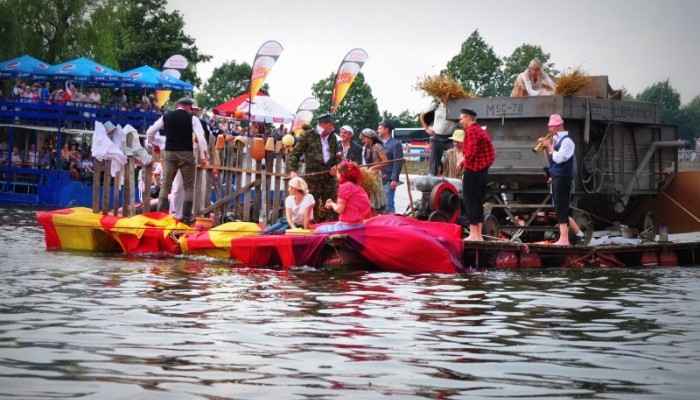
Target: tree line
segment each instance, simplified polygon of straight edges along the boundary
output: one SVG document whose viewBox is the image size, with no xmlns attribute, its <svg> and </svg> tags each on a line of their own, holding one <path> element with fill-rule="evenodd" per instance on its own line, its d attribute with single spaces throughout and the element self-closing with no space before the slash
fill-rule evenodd
<svg viewBox="0 0 700 400">
<path fill-rule="evenodd" d="M 83 56 L 120 71 L 128 70 L 145 64 L 157 67 L 173 54 L 181 54 L 191 62 L 181 77 L 201 89 L 195 94 L 201 107 L 210 108 L 247 91 L 251 68 L 250 64 L 231 60 L 214 69 L 211 77 L 204 83 L 197 73 L 196 64 L 211 60 L 211 56 L 200 52 L 193 38 L 184 33 L 184 18 L 178 11 L 166 12 L 164 0 L 39 0 L 0 0 L 0 36 L 7 39 L 0 41 L 0 59 L 5 60 L 26 54 L 53 64 Z M 542 61 L 544 70 L 552 77 L 560 74 L 548 54 L 538 45 L 522 44 L 508 56 L 499 57 L 476 29 L 462 44 L 459 52 L 447 62 L 440 74 L 450 74 L 467 92 L 478 97 L 509 96 L 516 76 L 526 69 L 530 60 L 536 56 Z M 638 94 L 632 94 L 622 87 L 623 99 L 661 104 L 663 110 L 662 123 L 678 125 L 681 138 L 690 139 L 700 135 L 700 95 L 696 95 L 689 103 L 682 105 L 679 92 L 667 80 L 650 85 Z M 370 85 L 366 81 L 360 72 L 336 114 L 336 120 L 357 128 L 374 127 L 382 116 L 394 121 L 396 127 L 419 127 L 418 115 L 406 109 L 397 114 L 385 110 L 380 113 Z M 329 75 L 312 84 L 311 92 L 321 103 L 320 110 L 328 110 L 334 79 L 335 71 L 329 71 Z M 262 90 L 266 93 L 269 88 L 266 84 Z M 412 86 L 417 82 L 406 82 Z"/>
</svg>

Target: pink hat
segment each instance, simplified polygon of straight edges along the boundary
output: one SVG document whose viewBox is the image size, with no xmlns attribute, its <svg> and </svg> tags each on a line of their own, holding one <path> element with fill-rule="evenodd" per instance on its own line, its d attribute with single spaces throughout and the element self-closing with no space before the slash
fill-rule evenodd
<svg viewBox="0 0 700 400">
<path fill-rule="evenodd" d="M 551 114 L 549 121 L 548 126 L 551 127 L 562 125 L 564 124 L 564 121 L 561 116 L 557 114 L 553 114 L 552 116 Z"/>
</svg>

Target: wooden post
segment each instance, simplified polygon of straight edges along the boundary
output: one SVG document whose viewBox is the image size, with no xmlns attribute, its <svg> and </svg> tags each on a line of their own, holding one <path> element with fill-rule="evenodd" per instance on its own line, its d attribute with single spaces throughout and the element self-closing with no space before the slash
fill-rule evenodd
<svg viewBox="0 0 700 400">
<path fill-rule="evenodd" d="M 125 170 L 122 172 L 124 175 L 124 188 L 122 206 L 122 216 L 129 217 L 133 215 L 133 206 L 135 202 L 134 189 L 134 168 L 135 164 L 133 155 L 127 157 L 127 162 L 125 166 Z M 133 132 L 128 132 L 126 139 L 126 147 L 131 148 L 133 144 Z M 114 208 L 118 210 L 118 207 Z"/>
<path fill-rule="evenodd" d="M 150 188 L 151 190 L 152 181 L 153 161 L 146 166 L 142 168 L 143 179 L 144 185 L 144 191 L 142 201 L 143 205 L 142 208 L 142 212 L 150 212 L 151 193 Z M 149 148 L 148 152 L 152 156 L 152 152 Z"/>
<path fill-rule="evenodd" d="M 100 212 L 100 195 L 101 181 L 103 170 L 103 162 L 95 159 L 94 166 L 93 181 L 92 204 L 92 211 L 96 214 Z"/>
<path fill-rule="evenodd" d="M 120 184 L 122 176 L 122 172 L 120 172 L 114 177 L 112 186 L 113 190 L 113 202 L 112 206 L 113 210 L 113 215 L 117 217 L 119 209 L 120 189 Z"/>
<path fill-rule="evenodd" d="M 406 157 L 402 160 L 403 164 L 403 168 L 406 176 L 406 180 L 407 190 L 409 201 L 409 206 L 411 210 L 411 216 L 414 220 L 416 218 L 415 213 L 411 190 L 411 185 L 408 170 Z"/>
<path fill-rule="evenodd" d="M 111 160 L 105 160 L 104 162 L 102 174 L 102 188 L 103 192 L 102 197 L 102 205 L 101 209 L 103 215 L 107 215 L 109 212 L 109 205 L 111 182 Z"/>
<path fill-rule="evenodd" d="M 249 191 L 244 197 L 242 215 L 243 213 L 243 221 L 250 221 L 250 214 L 251 196 Z M 252 169 L 252 158 L 251 156 L 252 140 L 247 143 L 246 148 L 247 152 L 245 154 L 244 160 L 243 167 L 247 169 Z M 251 174 L 245 174 L 245 184 L 247 185 L 251 183 L 252 178 Z"/>
</svg>

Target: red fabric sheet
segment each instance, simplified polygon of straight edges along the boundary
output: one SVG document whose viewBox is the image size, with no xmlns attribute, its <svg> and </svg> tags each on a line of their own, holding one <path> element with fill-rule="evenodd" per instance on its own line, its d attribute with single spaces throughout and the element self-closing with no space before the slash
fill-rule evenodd
<svg viewBox="0 0 700 400">
<path fill-rule="evenodd" d="M 363 256 L 383 270 L 408 274 L 423 273 L 454 273 L 462 266 L 461 259 L 463 248 L 463 242 L 461 238 L 462 229 L 458 224 L 421 221 L 397 216 L 380 216 L 368 220 L 363 228 L 345 232 L 348 236 L 351 245 L 358 249 Z"/>
<path fill-rule="evenodd" d="M 322 251 L 327 235 L 260 235 L 235 238 L 231 240 L 231 258 L 241 261 L 245 266 L 268 266 L 281 265 L 286 268 L 305 265 L 316 266 L 322 265 Z"/>
</svg>

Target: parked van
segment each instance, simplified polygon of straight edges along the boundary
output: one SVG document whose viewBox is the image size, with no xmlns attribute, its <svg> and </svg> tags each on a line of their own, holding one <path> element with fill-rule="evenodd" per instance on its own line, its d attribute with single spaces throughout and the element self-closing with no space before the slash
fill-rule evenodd
<svg viewBox="0 0 700 400">
<path fill-rule="evenodd" d="M 396 139 L 403 143 L 404 147 L 404 153 L 410 161 L 423 161 L 428 158 L 428 154 L 430 150 L 429 141 L 430 137 L 422 127 L 416 128 L 395 128 L 393 134 L 395 139 Z"/>
<path fill-rule="evenodd" d="M 426 142 L 429 141 L 430 137 L 425 130 L 421 126 L 416 128 L 395 128 L 393 134 L 394 134 L 394 138 L 404 143 L 415 141 L 422 141 Z"/>
</svg>

